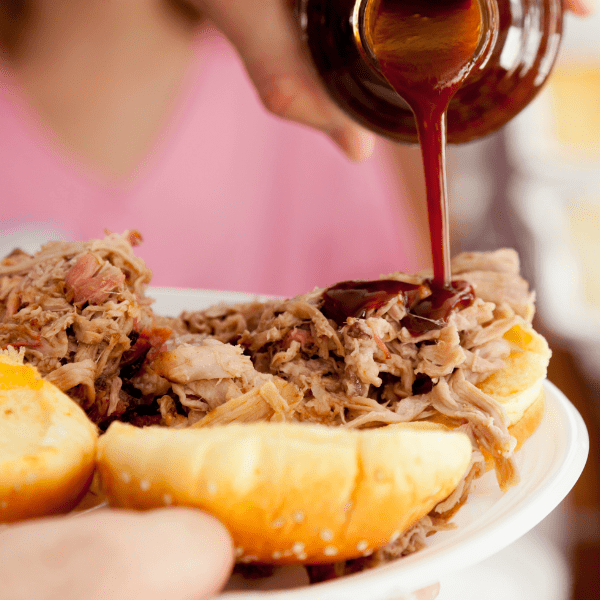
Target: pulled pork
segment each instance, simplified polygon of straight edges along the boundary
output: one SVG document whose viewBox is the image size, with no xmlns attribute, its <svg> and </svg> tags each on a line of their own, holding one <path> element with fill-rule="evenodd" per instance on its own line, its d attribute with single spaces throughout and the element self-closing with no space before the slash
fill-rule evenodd
<svg viewBox="0 0 600 600">
<path fill-rule="evenodd" d="M 139 340 L 151 337 L 153 318 L 144 290 L 152 275 L 142 260 L 134 255 L 131 247 L 142 240 L 137 232 L 127 232 L 123 235 L 110 234 L 105 239 L 86 242 L 50 242 L 33 256 L 16 251 L 0 262 L 0 347 L 12 346 L 25 349 L 25 360 L 35 365 L 40 373 L 76 400 L 95 422 L 100 422 L 126 403 L 126 392 L 122 389 L 123 373 Z"/>
<path fill-rule="evenodd" d="M 51 242 L 32 257 L 17 250 L 0 263 L 0 347 L 24 348 L 25 359 L 75 400 L 102 429 L 116 418 L 140 425 L 155 423 L 177 427 L 271 420 L 319 423 L 357 429 L 418 420 L 440 421 L 457 427 L 471 437 L 474 449 L 471 467 L 454 493 L 403 536 L 365 559 L 314 571 L 314 580 L 390 560 L 419 549 L 429 533 L 448 527 L 448 519 L 466 499 L 471 482 L 485 471 L 482 448 L 492 457 L 500 487 L 505 489 L 519 481 L 514 459 L 515 440 L 509 434 L 502 407 L 476 385 L 501 368 L 511 349 L 503 335 L 516 324 L 532 320 L 533 296 L 519 273 L 518 255 L 512 250 L 458 255 L 451 265 L 455 280 L 450 290 L 438 288 L 426 277 L 394 273 L 375 282 L 346 282 L 287 300 L 214 307 L 168 319 L 154 314 L 144 291 L 152 274 L 131 249 L 142 239 L 136 231 L 87 242 Z"/>
</svg>

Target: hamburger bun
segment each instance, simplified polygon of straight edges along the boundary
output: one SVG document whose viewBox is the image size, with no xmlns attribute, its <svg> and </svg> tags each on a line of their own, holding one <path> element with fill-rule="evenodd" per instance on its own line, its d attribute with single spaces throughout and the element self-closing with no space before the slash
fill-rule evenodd
<svg viewBox="0 0 600 600">
<path fill-rule="evenodd" d="M 511 344 L 511 352 L 505 360 L 504 367 L 475 386 L 496 400 L 505 412 L 508 431 L 517 440 L 516 451 L 520 448 L 526 439 L 537 429 L 543 418 L 545 405 L 543 383 L 546 378 L 551 353 L 546 340 L 529 325 L 525 323 L 513 326 L 503 337 Z M 456 427 L 459 423 L 441 413 L 431 418 L 432 422 L 442 424 L 450 428 Z"/>
<path fill-rule="evenodd" d="M 524 323 L 514 326 L 503 336 L 511 345 L 510 355 L 506 358 L 504 367 L 475 386 L 496 400 L 505 412 L 508 431 L 516 440 L 515 452 L 519 450 L 541 423 L 544 415 L 545 401 L 543 383 L 547 375 L 547 369 L 551 355 L 551 351 L 544 337 L 535 331 L 530 325 Z M 430 420 L 435 423 L 441 424 L 451 429 L 462 424 L 442 414 L 438 414 Z M 486 470 L 494 469 L 494 461 L 491 455 L 481 447 L 486 463 Z"/>
<path fill-rule="evenodd" d="M 515 451 L 519 450 L 523 444 L 531 435 L 535 431 L 542 421 L 545 409 L 545 400 L 544 391 L 542 390 L 536 399 L 525 411 L 521 418 L 514 424 L 508 427 L 509 433 L 517 440 Z"/>
<path fill-rule="evenodd" d="M 469 466 L 472 450 L 468 436 L 431 424 L 408 424 L 358 431 L 314 425 L 283 423 L 233 424 L 200 429 L 138 428 L 115 421 L 99 440 L 97 462 L 102 485 L 112 506 L 139 509 L 148 509 L 170 505 L 190 506 L 206 510 L 224 523 L 233 537 L 238 561 L 278 564 L 295 563 L 319 564 L 365 556 L 395 539 L 453 491 Z"/>
<path fill-rule="evenodd" d="M 478 384 L 477 387 L 488 394 L 500 404 L 505 411 L 509 433 L 517 440 L 515 451 L 519 450 L 523 444 L 537 428 L 543 419 L 545 404 L 543 383 L 547 375 L 547 369 L 551 355 L 551 351 L 545 338 L 528 325 L 523 324 L 512 327 L 503 337 L 511 344 L 511 353 L 505 360 L 505 367 Z M 493 468 L 492 458 L 484 451 L 487 470 Z"/>
<path fill-rule="evenodd" d="M 94 471 L 97 436 L 96 428 L 78 405 L 52 384 L 42 379 L 35 368 L 22 364 L 22 357 L 15 351 L 0 353 L 0 522 L 8 522 L 69 511 L 76 505 L 88 488 Z"/>
<path fill-rule="evenodd" d="M 513 326 L 503 337 L 511 346 L 511 353 L 505 360 L 505 366 L 477 385 L 477 387 L 495 399 L 504 409 L 507 419 L 507 424 L 509 428 L 516 426 L 527 414 L 529 408 L 537 404 L 543 407 L 543 383 L 546 378 L 551 352 L 544 337 L 535 331 L 529 325 L 522 324 Z M 529 435 L 533 432 L 529 427 L 521 425 L 522 435 Z M 531 418 L 531 412 L 526 419 L 532 423 Z"/>
</svg>

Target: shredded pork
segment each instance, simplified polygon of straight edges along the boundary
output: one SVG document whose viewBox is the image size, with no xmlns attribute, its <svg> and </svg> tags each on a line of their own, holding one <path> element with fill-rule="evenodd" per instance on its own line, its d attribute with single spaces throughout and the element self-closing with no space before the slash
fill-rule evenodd
<svg viewBox="0 0 600 600">
<path fill-rule="evenodd" d="M 503 336 L 511 327 L 533 317 L 533 295 L 519 273 L 518 255 L 513 250 L 459 255 L 451 264 L 454 276 L 473 285 L 476 299 L 469 305 L 455 310 L 443 321 L 415 333 L 406 327 L 410 307 L 402 293 L 339 324 L 324 312 L 324 290 L 318 289 L 293 299 L 214 307 L 168 319 L 154 314 L 144 292 L 152 274 L 132 249 L 142 239 L 136 231 L 87 242 L 52 242 L 32 256 L 17 250 L 0 262 L 0 347 L 22 348 L 26 360 L 80 404 L 102 429 L 117 418 L 141 425 L 153 423 L 181 427 L 270 420 L 305 422 L 359 428 L 428 419 L 452 424 L 469 435 L 474 447 L 472 465 L 454 493 L 399 539 L 365 559 L 335 566 L 336 572 L 347 572 L 416 551 L 434 530 L 448 527 L 448 519 L 467 497 L 471 482 L 484 472 L 482 448 L 491 456 L 502 490 L 519 481 L 514 459 L 515 440 L 509 435 L 502 407 L 476 385 L 503 367 L 510 348 Z M 385 279 L 422 286 L 427 278 L 395 273 Z"/>
</svg>

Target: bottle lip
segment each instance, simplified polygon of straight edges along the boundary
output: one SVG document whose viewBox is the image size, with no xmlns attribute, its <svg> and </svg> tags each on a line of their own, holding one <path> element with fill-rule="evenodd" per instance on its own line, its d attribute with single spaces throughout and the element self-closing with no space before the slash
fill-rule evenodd
<svg viewBox="0 0 600 600">
<path fill-rule="evenodd" d="M 495 48 L 498 41 L 500 28 L 500 19 L 499 8 L 497 0 L 478 0 L 482 11 L 482 17 L 483 25 L 481 38 L 471 70 L 482 69 L 486 66 L 493 54 Z"/>
<path fill-rule="evenodd" d="M 352 27 L 355 43 L 359 52 L 366 63 L 382 75 L 375 55 L 371 49 L 371 45 L 367 37 L 367 32 L 369 28 L 365 26 L 365 13 L 370 0 L 357 0 L 354 4 L 352 15 Z"/>
</svg>

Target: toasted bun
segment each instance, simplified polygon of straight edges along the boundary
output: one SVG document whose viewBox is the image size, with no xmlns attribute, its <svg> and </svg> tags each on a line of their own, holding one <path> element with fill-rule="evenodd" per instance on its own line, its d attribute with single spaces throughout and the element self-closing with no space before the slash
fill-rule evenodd
<svg viewBox="0 0 600 600">
<path fill-rule="evenodd" d="M 504 368 L 476 386 L 491 396 L 504 408 L 508 423 L 508 431 L 517 441 L 515 451 L 519 450 L 523 444 L 538 427 L 543 418 L 545 406 L 543 383 L 546 378 L 551 352 L 545 338 L 528 326 L 516 325 L 503 336 L 510 342 L 512 349 Z M 493 459 L 487 452 L 483 451 L 488 471 L 493 468 Z"/>
<path fill-rule="evenodd" d="M 505 361 L 505 367 L 478 384 L 478 388 L 492 397 L 502 406 L 506 414 L 509 428 L 513 427 L 521 421 L 530 407 L 536 404 L 543 395 L 543 383 L 546 378 L 551 352 L 545 339 L 528 325 L 516 325 L 503 336 L 511 345 L 512 351 Z M 530 435 L 535 428 L 531 429 L 522 424 L 521 429 L 515 429 L 521 435 Z M 530 414 L 528 422 L 535 423 Z M 543 413 L 543 397 L 541 403 Z"/>
<path fill-rule="evenodd" d="M 537 428 L 541 422 L 543 418 L 545 406 L 545 398 L 543 389 L 538 397 L 525 411 L 521 418 L 514 424 L 508 427 L 508 431 L 516 440 L 515 452 L 519 450 L 523 444 Z M 483 449 L 482 450 L 486 463 L 486 470 L 490 470 L 494 469 L 494 461 L 491 455 Z"/>
<path fill-rule="evenodd" d="M 318 564 L 367 555 L 394 539 L 429 511 L 455 488 L 468 467 L 472 450 L 468 436 L 435 425 L 421 426 L 406 425 L 359 431 L 313 425 L 274 423 L 217 426 L 203 429 L 138 428 L 115 421 L 98 442 L 98 469 L 104 489 L 112 506 L 146 509 L 173 504 L 197 507 L 212 513 L 226 525 L 233 537 L 239 562 Z"/>
<path fill-rule="evenodd" d="M 528 325 L 516 325 L 503 336 L 511 345 L 512 351 L 505 361 L 505 367 L 478 384 L 477 387 L 495 399 L 505 411 L 509 433 L 517 440 L 515 451 L 519 450 L 527 438 L 537 429 L 543 418 L 545 406 L 543 382 L 546 378 L 551 352 L 545 339 Z M 438 413 L 430 421 L 452 428 L 456 427 L 456 421 Z M 493 458 L 482 448 L 488 470 L 493 468 Z"/>
<path fill-rule="evenodd" d="M 74 507 L 87 489 L 94 470 L 97 435 L 95 427 L 76 403 L 50 383 L 43 380 L 34 368 L 22 364 L 19 356 L 16 352 L 0 354 L 0 522 L 7 522 L 68 511 Z"/>
<path fill-rule="evenodd" d="M 543 418 L 545 407 L 545 398 L 543 389 L 538 397 L 527 409 L 519 421 L 509 427 L 509 433 L 517 440 L 517 444 L 514 450 L 519 450 L 525 441 L 537 428 L 540 424 Z"/>
</svg>

